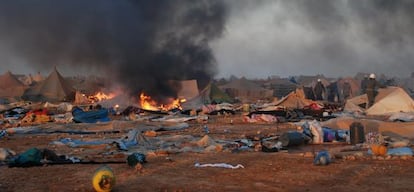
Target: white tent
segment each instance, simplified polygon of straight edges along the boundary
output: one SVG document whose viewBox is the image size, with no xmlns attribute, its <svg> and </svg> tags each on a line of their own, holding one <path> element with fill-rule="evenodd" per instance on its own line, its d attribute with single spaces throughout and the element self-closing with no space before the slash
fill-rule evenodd
<svg viewBox="0 0 414 192">
<path fill-rule="evenodd" d="M 347 100 L 344 110 L 349 112 L 353 112 L 357 111 L 360 112 L 364 111 L 368 115 L 384 115 L 399 112 L 414 112 L 414 102 L 410 96 L 400 87 L 388 87 L 383 89 L 379 89 L 379 93 L 376 97 L 375 102 L 369 109 L 364 109 L 367 103 L 367 98 L 366 94 L 355 97 L 351 99 Z"/>
</svg>

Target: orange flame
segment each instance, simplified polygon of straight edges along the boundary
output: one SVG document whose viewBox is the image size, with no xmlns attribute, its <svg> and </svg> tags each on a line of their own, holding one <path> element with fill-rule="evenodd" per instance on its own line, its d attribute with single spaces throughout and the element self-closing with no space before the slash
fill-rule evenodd
<svg viewBox="0 0 414 192">
<path fill-rule="evenodd" d="M 140 102 L 141 108 L 145 109 L 146 110 L 156 111 L 160 110 L 163 111 L 168 111 L 174 109 L 182 109 L 181 104 L 182 103 L 186 101 L 185 99 L 176 99 L 170 98 L 168 104 L 159 104 L 155 101 L 149 96 L 144 93 L 141 93 L 140 96 Z"/>
<path fill-rule="evenodd" d="M 102 92 L 100 92 L 96 93 L 96 94 L 89 97 L 91 100 L 99 102 L 100 101 L 111 99 L 115 97 L 117 95 L 113 93 L 106 94 Z"/>
</svg>

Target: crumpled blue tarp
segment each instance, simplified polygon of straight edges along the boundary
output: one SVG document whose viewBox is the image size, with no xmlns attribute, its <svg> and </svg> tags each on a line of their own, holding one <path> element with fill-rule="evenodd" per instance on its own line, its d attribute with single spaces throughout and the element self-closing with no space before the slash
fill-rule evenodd
<svg viewBox="0 0 414 192">
<path fill-rule="evenodd" d="M 79 107 L 75 107 L 72 111 L 73 119 L 74 122 L 79 123 L 89 123 L 106 122 L 110 121 L 110 118 L 108 116 L 109 112 L 108 109 L 103 108 L 103 109 L 96 110 L 90 111 L 84 111 L 80 108 Z"/>
<path fill-rule="evenodd" d="M 387 155 L 398 156 L 404 156 L 408 155 L 409 156 L 413 156 L 413 152 L 411 148 L 407 147 L 401 147 L 397 148 L 389 148 L 387 151 Z"/>
<path fill-rule="evenodd" d="M 74 140 L 70 138 L 65 138 L 61 139 L 58 141 L 54 141 L 50 144 L 54 144 L 58 145 L 61 144 L 70 146 L 71 147 L 79 147 L 95 145 L 107 144 L 116 143 L 121 150 L 128 150 L 128 148 L 134 146 L 138 144 L 137 138 L 138 132 L 138 130 L 130 130 L 127 135 L 120 139 L 110 139 L 96 140 L 90 141 Z"/>
</svg>

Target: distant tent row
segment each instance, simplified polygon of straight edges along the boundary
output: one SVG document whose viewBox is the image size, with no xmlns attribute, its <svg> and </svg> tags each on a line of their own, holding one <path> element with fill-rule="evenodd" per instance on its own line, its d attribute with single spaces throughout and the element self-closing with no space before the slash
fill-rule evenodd
<svg viewBox="0 0 414 192">
<path fill-rule="evenodd" d="M 54 69 L 47 78 L 43 81 L 28 89 L 24 94 L 22 98 L 29 100 L 36 101 L 70 101 L 74 99 L 75 94 L 75 90 L 71 86 L 61 75 L 55 67 Z"/>
<path fill-rule="evenodd" d="M 73 101 L 75 98 L 75 90 L 69 81 L 75 82 L 78 88 L 91 90 L 103 85 L 103 79 L 96 79 L 91 83 L 86 79 L 78 78 L 64 79 L 55 67 L 54 69 L 45 80 L 35 83 L 30 87 L 24 84 L 14 75 L 9 71 L 0 76 L 0 98 L 20 98 L 33 101 Z M 274 92 L 244 78 L 239 79 L 234 79 L 228 83 L 217 86 L 215 83 L 211 82 L 205 87 L 200 90 L 196 80 L 179 81 L 181 89 L 177 93 L 178 98 L 186 99 L 186 102 L 182 104 L 185 109 L 193 109 L 205 104 L 218 103 L 232 103 L 239 101 L 246 103 L 253 102 L 264 99 L 270 99 L 274 97 Z M 346 111 L 353 112 L 357 111 L 364 112 L 369 115 L 380 115 L 397 112 L 414 112 L 414 102 L 410 96 L 401 88 L 397 87 L 388 87 L 385 89 L 380 89 L 374 105 L 366 110 L 367 99 L 366 95 L 357 96 L 347 100 L 344 109 Z M 314 102 L 306 98 L 310 88 L 303 85 L 311 85 L 316 81 L 315 76 L 311 81 L 311 77 L 301 79 L 295 80 L 301 82 L 302 88 L 298 88 L 288 94 L 283 94 L 282 99 L 273 102 L 273 106 L 283 106 L 289 108 L 302 108 Z M 353 95 L 358 95 L 360 81 L 353 78 L 342 78 L 337 81 L 338 87 L 342 87 L 345 82 L 349 82 L 352 89 Z M 279 86 L 278 92 L 282 93 L 295 87 L 295 83 L 289 84 L 289 87 L 280 87 L 280 85 L 287 82 L 278 80 L 270 83 L 265 87 Z M 79 92 L 77 93 L 76 101 L 85 102 L 85 95 Z M 326 79 L 321 81 L 327 83 Z"/>
<path fill-rule="evenodd" d="M 103 82 L 95 77 L 95 79 L 87 78 L 89 79 L 66 79 L 59 73 L 55 67 L 46 79 L 43 78 L 39 72 L 36 76 L 26 75 L 15 75 L 8 71 L 4 74 L 0 76 L 0 98 L 8 100 L 13 99 L 23 99 L 33 101 L 48 101 L 52 102 L 65 101 L 73 101 L 75 98 L 75 88 L 85 93 L 92 94 L 102 87 Z"/>
</svg>

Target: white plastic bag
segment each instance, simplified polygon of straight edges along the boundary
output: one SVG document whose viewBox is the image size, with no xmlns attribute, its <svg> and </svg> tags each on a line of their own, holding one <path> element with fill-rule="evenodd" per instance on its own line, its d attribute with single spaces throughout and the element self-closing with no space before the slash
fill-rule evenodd
<svg viewBox="0 0 414 192">
<path fill-rule="evenodd" d="M 323 143 L 323 136 L 324 136 L 322 127 L 318 121 L 314 120 L 313 121 L 309 123 L 311 132 L 313 136 L 312 141 L 313 144 L 319 144 Z"/>
</svg>

